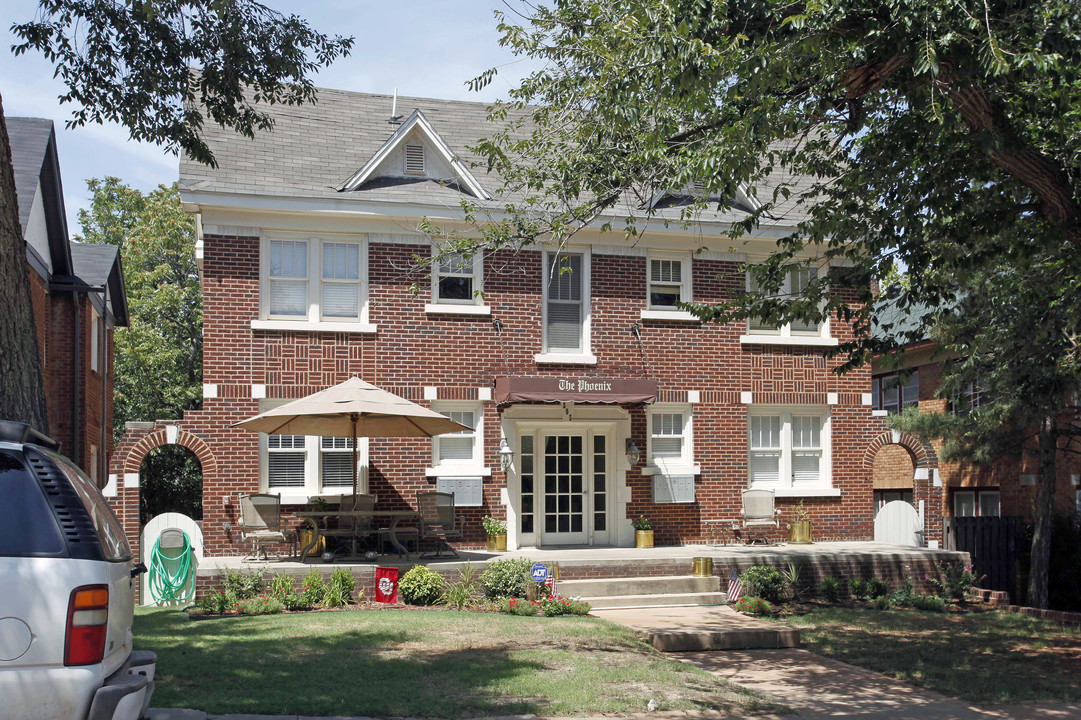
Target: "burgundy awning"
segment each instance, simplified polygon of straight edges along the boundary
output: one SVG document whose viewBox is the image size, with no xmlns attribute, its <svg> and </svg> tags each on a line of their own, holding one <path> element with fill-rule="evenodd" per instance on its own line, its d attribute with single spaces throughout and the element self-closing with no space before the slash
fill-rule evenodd
<svg viewBox="0 0 1081 720">
<path fill-rule="evenodd" d="M 500 404 L 512 402 L 570 402 L 593 403 L 630 404 L 652 403 L 657 400 L 658 382 L 652 379 L 641 379 L 601 378 L 584 375 L 566 377 L 506 376 L 496 378 L 495 391 L 495 401 Z"/>
</svg>

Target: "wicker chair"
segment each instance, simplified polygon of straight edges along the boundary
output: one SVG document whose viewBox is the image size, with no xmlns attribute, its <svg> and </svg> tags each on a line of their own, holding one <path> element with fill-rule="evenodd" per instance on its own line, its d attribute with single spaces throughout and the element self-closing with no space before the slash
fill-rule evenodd
<svg viewBox="0 0 1081 720">
<path fill-rule="evenodd" d="M 741 526 L 746 531 L 745 542 L 752 543 L 759 539 L 766 544 L 770 543 L 769 533 L 771 528 L 777 530 L 780 526 L 779 518 L 780 510 L 775 508 L 775 494 L 773 490 L 761 489 L 747 489 L 742 492 L 742 498 L 743 506 L 741 510 L 742 521 Z"/>
<path fill-rule="evenodd" d="M 418 509 L 420 514 L 419 539 L 422 544 L 427 540 L 431 541 L 435 547 L 434 554 L 430 551 L 421 555 L 421 558 L 443 557 L 443 548 L 449 551 L 448 557 L 458 557 L 458 553 L 449 545 L 448 539 L 461 537 L 464 520 L 463 516 L 454 513 L 454 497 L 452 493 L 429 492 L 418 494 Z"/>
<path fill-rule="evenodd" d="M 268 560 L 265 546 L 284 543 L 286 539 L 282 529 L 282 522 L 280 506 L 280 494 L 252 494 L 240 496 L 240 529 L 242 539 L 252 541 L 252 554 L 245 559 L 253 560 L 258 559 Z"/>
</svg>

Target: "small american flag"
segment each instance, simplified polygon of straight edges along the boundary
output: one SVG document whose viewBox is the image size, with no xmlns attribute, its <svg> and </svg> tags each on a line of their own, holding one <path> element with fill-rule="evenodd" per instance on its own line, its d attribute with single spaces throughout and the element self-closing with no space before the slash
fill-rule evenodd
<svg viewBox="0 0 1081 720">
<path fill-rule="evenodd" d="M 733 603 L 741 598 L 742 592 L 742 584 L 739 578 L 737 571 L 733 569 L 730 573 L 727 593 L 729 603 Z"/>
</svg>

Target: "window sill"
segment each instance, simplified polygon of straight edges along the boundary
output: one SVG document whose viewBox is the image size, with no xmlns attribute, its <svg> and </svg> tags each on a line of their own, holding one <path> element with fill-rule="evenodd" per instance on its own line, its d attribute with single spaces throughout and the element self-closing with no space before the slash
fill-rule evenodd
<svg viewBox="0 0 1081 720">
<path fill-rule="evenodd" d="M 647 310 L 641 310 L 640 318 L 644 320 L 651 320 L 681 322 L 700 322 L 700 319 L 688 312 L 682 311 Z"/>
<path fill-rule="evenodd" d="M 426 468 L 425 473 L 425 477 L 443 477 L 447 478 L 460 477 L 490 477 L 492 473 L 491 468 L 485 467 L 463 466 L 439 466 Z"/>
<path fill-rule="evenodd" d="M 540 364 L 567 364 L 596 365 L 598 361 L 596 356 L 591 354 L 570 354 L 548 353 L 541 353 L 534 356 L 536 362 Z"/>
<path fill-rule="evenodd" d="M 313 322 L 305 320 L 300 321 L 280 320 L 252 320 L 250 324 L 252 330 L 294 331 L 301 332 L 332 332 L 373 334 L 377 332 L 377 326 L 369 323 L 353 322 L 333 322 L 329 321 Z"/>
<path fill-rule="evenodd" d="M 643 475 L 663 475 L 670 476 L 697 475 L 701 475 L 701 465 L 687 465 L 671 466 L 663 468 L 653 465 L 647 465 L 643 467 L 641 471 Z"/>
<path fill-rule="evenodd" d="M 454 304 L 444 303 L 425 304 L 425 312 L 431 314 L 466 315 L 475 315 L 490 316 L 492 311 L 490 306 L 486 305 Z"/>
<path fill-rule="evenodd" d="M 776 487 L 772 488 L 764 486 L 754 486 L 754 489 L 769 489 L 773 490 L 776 498 L 795 498 L 818 497 L 841 497 L 841 490 L 838 488 L 824 487 L 808 487 L 804 488 L 784 487 Z"/>
<path fill-rule="evenodd" d="M 803 336 L 759 335 L 740 335 L 740 344 L 776 345 L 820 347 L 838 346 L 839 342 L 837 338 L 829 337 Z"/>
</svg>

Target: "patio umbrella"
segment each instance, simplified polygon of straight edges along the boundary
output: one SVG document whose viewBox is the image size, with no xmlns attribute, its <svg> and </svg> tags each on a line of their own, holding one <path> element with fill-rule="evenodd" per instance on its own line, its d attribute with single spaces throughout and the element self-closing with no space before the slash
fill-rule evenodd
<svg viewBox="0 0 1081 720">
<path fill-rule="evenodd" d="M 352 438 L 352 467 L 353 493 L 357 493 L 357 437 L 427 437 L 470 429 L 436 412 L 353 377 L 337 385 L 272 409 L 232 425 L 253 431 L 274 434 L 314 435 L 332 437 Z"/>
</svg>

